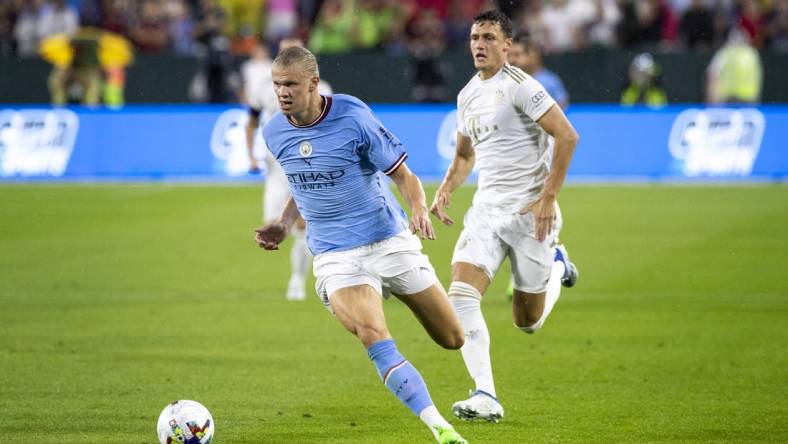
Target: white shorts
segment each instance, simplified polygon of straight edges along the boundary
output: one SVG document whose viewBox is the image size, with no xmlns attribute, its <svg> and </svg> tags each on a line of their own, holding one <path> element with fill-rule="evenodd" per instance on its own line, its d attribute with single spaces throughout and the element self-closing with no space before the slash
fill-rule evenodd
<svg viewBox="0 0 788 444">
<path fill-rule="evenodd" d="M 438 280 L 427 256 L 422 253 L 422 245 L 418 237 L 408 231 L 404 231 L 393 237 L 349 250 L 319 254 L 314 259 L 313 268 L 316 281 L 316 292 L 328 310 L 331 311 L 330 300 L 332 294 L 342 288 L 367 284 L 386 298 L 391 294 L 402 295 L 411 295 L 422 291 L 434 285 Z"/>
<path fill-rule="evenodd" d="M 545 291 L 554 259 L 554 249 L 562 223 L 560 209 L 556 203 L 556 220 L 552 231 L 542 243 L 535 238 L 535 218 L 532 212 L 527 214 L 491 215 L 471 206 L 464 218 L 464 228 L 458 240 L 453 254 L 452 263 L 463 262 L 469 263 L 482 269 L 491 281 L 507 255 L 510 259 L 515 289 L 529 293 L 539 293 Z"/>
<path fill-rule="evenodd" d="M 277 166 L 271 166 L 269 162 L 266 177 L 263 199 L 263 219 L 264 223 L 271 223 L 279 217 L 290 195 L 287 178 L 282 170 Z"/>
</svg>

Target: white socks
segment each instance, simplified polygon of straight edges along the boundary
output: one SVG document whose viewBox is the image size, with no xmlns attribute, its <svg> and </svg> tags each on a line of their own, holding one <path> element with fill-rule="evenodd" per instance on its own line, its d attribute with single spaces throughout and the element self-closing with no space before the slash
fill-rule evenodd
<svg viewBox="0 0 788 444">
<path fill-rule="evenodd" d="M 453 428 L 438 411 L 434 405 L 430 405 L 429 407 L 424 408 L 420 414 L 419 413 L 419 418 L 427 425 L 432 432 L 437 440 L 437 431 L 434 426 L 439 426 L 448 429 L 453 429 Z"/>
<path fill-rule="evenodd" d="M 305 299 L 305 284 L 306 274 L 311 264 L 312 256 L 308 248 L 305 236 L 305 231 L 296 228 L 292 230 L 291 234 L 293 239 L 293 243 L 290 254 L 291 272 L 291 276 L 288 284 L 287 299 L 292 300 L 301 300 Z"/>
<path fill-rule="evenodd" d="M 290 256 L 291 266 L 291 274 L 295 276 L 299 276 L 301 280 L 304 280 L 307 272 L 312 260 L 312 256 L 308 248 L 305 236 L 305 230 L 295 229 L 291 232 L 293 239 L 293 243 Z"/>
<path fill-rule="evenodd" d="M 488 329 L 481 311 L 481 294 L 472 286 L 463 282 L 452 282 L 448 292 L 449 298 L 457 314 L 465 334 L 465 342 L 461 350 L 462 355 L 470 376 L 476 382 L 476 389 L 484 391 L 495 397 L 496 393 L 493 379 L 489 348 L 491 343 Z"/>
</svg>

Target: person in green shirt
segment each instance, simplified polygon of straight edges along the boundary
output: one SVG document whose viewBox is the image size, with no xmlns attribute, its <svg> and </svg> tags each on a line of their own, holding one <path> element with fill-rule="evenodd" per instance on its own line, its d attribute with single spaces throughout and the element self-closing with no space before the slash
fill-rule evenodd
<svg viewBox="0 0 788 444">
<path fill-rule="evenodd" d="M 715 54 L 707 70 L 707 101 L 712 104 L 723 103 L 747 103 L 754 104 L 760 102 L 763 75 L 761 63 L 758 52 L 750 43 L 746 34 L 735 28 L 730 33 L 728 40 Z"/>
<path fill-rule="evenodd" d="M 667 96 L 664 89 L 661 84 L 661 68 L 654 60 L 651 54 L 647 53 L 643 53 L 636 56 L 629 65 L 627 81 L 621 94 L 620 102 L 622 106 L 645 105 L 651 107 L 661 107 L 667 105 Z"/>
</svg>

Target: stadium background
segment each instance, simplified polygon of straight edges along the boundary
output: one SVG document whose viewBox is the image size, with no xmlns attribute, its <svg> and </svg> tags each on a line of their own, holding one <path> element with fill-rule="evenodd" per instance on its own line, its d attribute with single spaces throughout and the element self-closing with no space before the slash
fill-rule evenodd
<svg viewBox="0 0 788 444">
<path fill-rule="evenodd" d="M 0 3 L 0 358 L 0 435 L 10 442 L 154 442 L 155 417 L 169 400 L 193 398 L 209 406 L 218 424 L 217 442 L 429 442 L 418 424 L 380 385 L 362 351 L 313 298 L 302 304 L 285 302 L 286 251 L 268 254 L 255 248 L 250 231 L 260 223 L 261 177 L 245 175 L 241 129 L 244 117 L 238 71 L 257 35 L 274 45 L 278 38 L 297 34 L 318 53 L 322 72 L 337 92 L 353 93 L 369 103 L 412 152 L 409 162 L 426 181 L 429 199 L 451 152 L 453 97 L 473 72 L 464 43 L 472 16 L 483 7 L 498 7 L 543 39 L 547 66 L 563 78 L 573 101 L 567 112 L 582 136 L 561 200 L 566 222 L 562 236 L 582 274 L 578 287 L 566 291 L 544 330 L 527 338 L 511 326 L 509 302 L 503 297 L 506 275 L 497 278 L 485 300 L 497 380 L 508 417 L 500 424 L 456 424 L 470 442 L 779 442 L 787 436 L 788 282 L 783 276 L 787 257 L 788 87 L 788 4 L 785 0 L 701 1 L 670 0 L 468 1 L 360 1 L 10 0 Z M 117 33 L 130 41 L 135 61 L 123 71 L 125 103 L 81 107 L 84 91 L 72 89 L 69 107 L 51 107 L 48 83 L 54 70 L 38 53 L 39 43 L 61 31 L 76 34 L 90 25 Z M 437 349 L 400 302 L 388 301 L 387 316 L 400 347 L 423 372 L 442 413 L 471 386 L 458 354 Z M 705 69 L 732 29 L 743 30 L 759 53 L 763 76 L 761 99 L 747 104 L 706 104 Z M 668 107 L 618 106 L 631 59 L 648 50 L 660 66 Z M 449 260 L 458 229 L 438 227 L 438 240 L 424 245 L 444 285 L 449 282 Z M 473 183 L 458 190 L 451 212 L 458 219 L 471 201 Z M 425 98 L 418 88 L 438 78 L 435 94 Z M 217 81 L 200 89 L 200 77 L 219 69 Z M 559 23 L 571 37 L 549 34 Z"/>
</svg>

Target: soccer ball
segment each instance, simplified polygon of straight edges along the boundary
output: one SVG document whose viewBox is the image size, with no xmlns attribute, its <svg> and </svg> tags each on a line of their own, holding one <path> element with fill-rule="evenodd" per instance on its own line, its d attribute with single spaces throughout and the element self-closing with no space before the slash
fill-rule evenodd
<svg viewBox="0 0 788 444">
<path fill-rule="evenodd" d="M 158 438 L 161 444 L 174 444 L 178 443 L 189 444 L 210 444 L 213 438 L 215 430 L 215 424 L 209 411 L 200 403 L 190 400 L 177 400 L 166 406 L 159 416 L 157 427 Z"/>
</svg>

